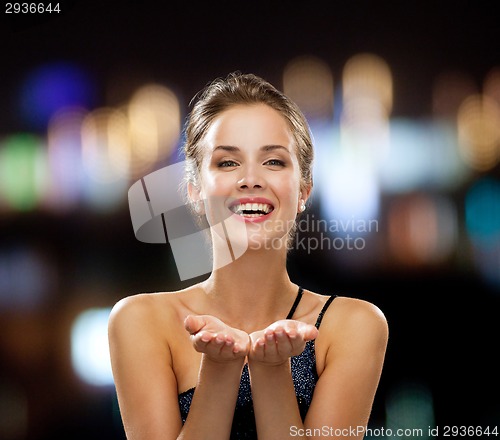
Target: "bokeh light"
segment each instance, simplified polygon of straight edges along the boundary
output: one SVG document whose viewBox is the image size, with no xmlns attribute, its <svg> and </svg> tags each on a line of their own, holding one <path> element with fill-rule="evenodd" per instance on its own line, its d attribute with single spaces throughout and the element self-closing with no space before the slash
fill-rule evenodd
<svg viewBox="0 0 500 440">
<path fill-rule="evenodd" d="M 410 192 L 424 188 L 431 188 L 443 191 L 452 190 L 465 182 L 470 177 L 471 169 L 465 165 L 458 152 L 455 126 L 446 121 L 424 120 L 416 121 L 404 118 L 394 118 L 391 122 L 390 151 L 378 165 L 379 178 L 382 191 L 388 193 L 401 193 Z"/>
<path fill-rule="evenodd" d="M 35 208 L 40 201 L 45 197 L 49 182 L 49 174 L 47 160 L 47 151 L 42 138 L 28 133 L 20 133 L 8 137 L 0 142 L 0 196 L 13 211 L 29 211 Z"/>
<path fill-rule="evenodd" d="M 480 251 L 478 256 L 489 253 L 498 254 L 500 250 L 500 181 L 489 177 L 485 177 L 475 182 L 467 191 L 465 198 L 465 220 L 466 230 L 469 238 L 477 250 Z M 494 270 L 500 275 L 500 259 L 498 258 L 492 258 L 487 262 L 488 266 L 493 265 Z M 480 261 L 483 265 L 486 261 L 481 257 Z"/>
<path fill-rule="evenodd" d="M 333 117 L 334 91 L 333 74 L 330 68 L 325 61 L 317 57 L 309 55 L 305 55 L 292 59 L 286 66 L 283 73 L 283 90 L 299 107 L 306 116 L 314 120 L 329 120 Z"/>
<path fill-rule="evenodd" d="M 130 175 L 131 149 L 128 127 L 128 119 L 124 112 L 113 108 L 99 108 L 87 114 L 82 123 L 81 133 L 82 139 L 82 163 L 86 176 L 83 189 L 84 198 L 94 210 L 111 211 L 124 202 Z"/>
<path fill-rule="evenodd" d="M 86 115 L 82 123 L 81 133 L 82 137 L 82 160 L 85 171 L 92 179 L 98 182 L 108 182 L 128 178 L 131 158 L 131 152 L 128 134 L 128 120 L 125 114 L 117 109 L 109 108 L 99 108 Z"/>
<path fill-rule="evenodd" d="M 99 386 L 108 386 L 114 383 L 111 369 L 107 333 L 108 320 L 111 309 L 107 308 L 93 308 L 84 311 L 78 315 L 73 324 L 71 330 L 71 358 L 74 371 L 81 380 L 90 385 Z"/>
<path fill-rule="evenodd" d="M 440 263 L 451 256 L 458 241 L 457 211 L 450 199 L 440 195 L 432 195 L 420 193 L 415 193 L 393 200 L 388 209 L 388 239 L 390 250 L 396 261 L 403 264 L 412 265 L 433 264 Z"/>
<path fill-rule="evenodd" d="M 342 106 L 340 122 L 341 147 L 351 152 L 362 159 L 368 158 L 373 163 L 379 162 L 387 153 L 389 149 L 390 131 L 389 118 L 393 103 L 392 76 L 388 64 L 381 58 L 373 54 L 362 53 L 349 58 L 344 67 L 342 77 Z"/>
<path fill-rule="evenodd" d="M 425 383 L 411 382 L 402 382 L 395 385 L 386 398 L 386 427 L 396 434 L 398 429 L 403 430 L 402 433 L 406 431 L 408 435 L 399 436 L 399 438 L 412 438 L 427 439 L 433 437 L 430 435 L 429 428 L 434 428 L 435 422 L 433 397 L 429 388 Z"/>
<path fill-rule="evenodd" d="M 48 254 L 30 246 L 18 244 L 0 248 L 0 310 L 14 312 L 25 312 L 37 310 L 50 300 L 58 284 L 59 275 L 54 263 Z"/>
<path fill-rule="evenodd" d="M 329 170 L 324 170 L 319 194 L 322 216 L 329 221 L 335 221 L 342 222 L 346 225 L 350 225 L 357 222 L 369 223 L 370 221 L 378 219 L 380 197 L 377 179 L 372 168 L 366 163 L 355 161 L 351 158 L 338 155 L 334 161 L 324 163 Z M 363 235 L 368 232 L 346 226 L 346 230 L 338 232 L 342 235 L 349 234 L 354 236 Z"/>
<path fill-rule="evenodd" d="M 498 162 L 500 155 L 500 105 L 492 98 L 486 95 L 481 95 L 477 94 L 468 97 L 460 106 L 457 117 L 457 125 L 460 150 L 461 155 L 465 163 L 475 170 L 482 172 L 493 168 Z"/>
<path fill-rule="evenodd" d="M 173 91 L 166 87 L 158 84 L 146 84 L 136 91 L 128 104 L 127 111 L 129 122 L 130 138 L 132 154 L 131 160 L 133 177 L 140 177 L 147 173 L 155 164 L 164 161 L 173 151 L 180 137 L 181 117 L 179 100 Z"/>
<path fill-rule="evenodd" d="M 378 115 L 389 115 L 392 109 L 393 99 L 393 95 L 392 74 L 389 66 L 386 61 L 376 54 L 366 53 L 361 53 L 351 57 L 346 63 L 343 69 L 342 76 L 342 90 L 344 106 L 346 101 L 354 103 L 353 111 L 360 116 L 365 115 L 370 115 L 374 113 Z"/>
<path fill-rule="evenodd" d="M 83 183 L 82 148 L 81 126 L 87 112 L 81 108 L 66 108 L 54 114 L 49 123 L 47 136 L 48 140 L 48 157 L 51 180 L 50 188 L 46 204 L 53 211 L 63 212 L 77 207 L 81 197 L 81 190 Z"/>
<path fill-rule="evenodd" d="M 20 94 L 20 101 L 21 115 L 27 125 L 27 129 L 38 130 L 45 130 L 50 119 L 56 112 L 65 107 L 78 106 L 89 108 L 94 100 L 94 88 L 89 76 L 81 67 L 69 62 L 59 62 L 40 66 L 30 72 L 22 83 Z"/>
</svg>

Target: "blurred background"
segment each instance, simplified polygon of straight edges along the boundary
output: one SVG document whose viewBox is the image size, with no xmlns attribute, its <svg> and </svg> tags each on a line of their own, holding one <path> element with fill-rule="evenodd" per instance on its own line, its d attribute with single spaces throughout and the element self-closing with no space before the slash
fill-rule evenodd
<svg viewBox="0 0 500 440">
<path fill-rule="evenodd" d="M 138 293 L 175 290 L 204 278 L 180 282 L 170 246 L 136 241 L 130 218 L 127 193 L 133 183 L 149 173 L 181 160 L 182 128 L 192 97 L 211 80 L 235 70 L 259 74 L 293 97 L 309 119 L 316 147 L 313 195 L 288 262 L 292 280 L 314 291 L 357 297 L 374 302 L 385 312 L 391 332 L 386 361 L 369 426 L 384 431 L 372 431 L 372 438 L 402 438 L 442 437 L 446 426 L 494 427 L 500 425 L 498 341 L 500 294 L 500 27 L 490 4 L 466 1 L 382 5 L 378 2 L 306 3 L 293 7 L 284 2 L 202 3 L 67 0 L 51 4 L 51 12 L 27 14 L 2 12 L 0 27 L 0 370 L 0 439 L 124 439 L 110 370 L 106 331 L 109 309 L 122 297 Z"/>
</svg>

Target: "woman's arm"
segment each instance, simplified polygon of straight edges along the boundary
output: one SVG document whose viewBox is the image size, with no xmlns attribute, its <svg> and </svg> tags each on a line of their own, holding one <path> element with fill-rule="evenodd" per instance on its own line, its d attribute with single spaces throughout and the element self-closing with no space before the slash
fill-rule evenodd
<svg viewBox="0 0 500 440">
<path fill-rule="evenodd" d="M 182 426 L 178 404 L 177 382 L 172 367 L 172 361 L 166 338 L 158 334 L 155 309 L 152 299 L 145 295 L 137 295 L 120 300 L 114 307 L 111 313 L 108 325 L 108 334 L 113 375 L 123 424 L 128 440 L 176 439 Z"/>
<path fill-rule="evenodd" d="M 275 356 L 265 360 L 265 356 L 254 358 L 252 350 L 260 346 L 254 342 L 260 338 L 253 336 L 254 341 L 250 354 L 249 366 L 252 382 L 252 392 L 259 440 L 294 437 L 298 439 L 323 438 L 362 439 L 368 420 L 381 373 L 388 336 L 388 328 L 385 318 L 378 308 L 367 302 L 345 298 L 337 298 L 334 312 L 326 313 L 316 343 L 321 343 L 326 349 L 324 365 L 315 389 L 313 399 L 304 424 L 301 419 L 297 403 L 290 367 L 289 357 L 301 352 L 304 345 L 298 344 L 296 350 L 291 348 L 297 341 L 297 336 L 288 332 L 279 334 L 274 333 L 274 340 L 267 341 L 262 347 Z M 301 343 L 311 338 L 305 335 L 298 338 Z M 287 357 L 287 362 L 279 361 L 279 353 Z M 271 350 L 274 346 L 278 347 L 276 351 Z"/>
<path fill-rule="evenodd" d="M 310 432 L 321 429 L 323 435 L 317 437 L 324 438 L 326 430 L 334 435 L 337 439 L 361 439 L 365 436 L 363 430 L 367 425 L 382 370 L 388 338 L 388 326 L 385 317 L 377 307 L 368 302 L 349 298 L 337 298 L 334 306 L 326 313 L 321 326 L 320 335 L 316 341 L 316 348 L 321 343 L 326 349 L 325 362 L 315 389 L 313 399 L 303 426 Z"/>
<path fill-rule="evenodd" d="M 314 326 L 291 320 L 284 320 L 275 323 L 263 331 L 251 334 L 252 344 L 249 356 L 249 369 L 252 386 L 252 395 L 258 436 L 259 440 L 269 440 L 289 438 L 292 426 L 303 426 L 298 406 L 291 372 L 290 357 L 301 354 L 307 341 L 316 338 L 318 331 Z M 297 438 L 307 438 L 302 436 L 293 436 Z"/>
<path fill-rule="evenodd" d="M 224 355 L 232 352 L 235 344 L 220 343 L 215 333 L 211 333 L 208 327 L 203 331 L 198 333 L 198 340 L 193 344 L 200 344 L 209 355 L 202 354 L 198 381 L 186 424 L 182 425 L 179 408 L 177 382 L 174 372 L 170 350 L 162 323 L 178 319 L 173 312 L 164 307 L 160 309 L 163 316 L 161 321 L 156 318 L 160 308 L 146 295 L 137 295 L 120 301 L 113 309 L 109 322 L 109 340 L 113 372 L 123 423 L 128 440 L 211 439 L 221 440 L 229 438 L 242 367 L 245 355 L 243 350 L 230 357 Z M 220 358 L 213 354 L 218 352 L 223 354 Z M 165 317 L 169 312 L 173 316 Z"/>
<path fill-rule="evenodd" d="M 229 439 L 238 393 L 242 369 L 248 349 L 248 336 L 245 332 L 230 328 L 221 321 L 214 317 L 206 315 L 199 316 L 188 316 L 185 321 L 185 327 L 191 336 L 191 340 L 196 351 L 202 353 L 202 357 L 198 381 L 187 419 L 179 439 L 214 440 Z"/>
</svg>

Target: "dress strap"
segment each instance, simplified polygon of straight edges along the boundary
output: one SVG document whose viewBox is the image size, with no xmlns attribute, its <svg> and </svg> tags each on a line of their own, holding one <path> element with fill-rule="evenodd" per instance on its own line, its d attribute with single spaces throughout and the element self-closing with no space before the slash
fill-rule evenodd
<svg viewBox="0 0 500 440">
<path fill-rule="evenodd" d="M 325 313 L 329 306 L 336 297 L 336 295 L 331 295 L 325 303 L 323 307 L 318 316 L 315 326 L 319 329 L 321 322 Z"/>
<path fill-rule="evenodd" d="M 294 313 L 302 297 L 303 292 L 303 288 L 299 286 L 299 288 L 298 293 L 294 302 L 286 318 L 287 319 L 292 319 Z"/>
</svg>

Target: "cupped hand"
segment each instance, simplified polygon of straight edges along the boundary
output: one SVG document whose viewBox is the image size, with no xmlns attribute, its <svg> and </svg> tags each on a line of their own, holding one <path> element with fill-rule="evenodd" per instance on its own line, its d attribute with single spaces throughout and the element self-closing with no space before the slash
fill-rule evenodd
<svg viewBox="0 0 500 440">
<path fill-rule="evenodd" d="M 318 334 L 318 330 L 315 326 L 294 320 L 279 320 L 262 330 L 254 332 L 250 334 L 250 347 L 248 356 L 250 361 L 258 362 L 269 365 L 278 365 L 288 361 L 290 357 L 298 355 L 304 350 L 306 342 L 316 338 Z"/>
<path fill-rule="evenodd" d="M 210 315 L 188 315 L 184 322 L 185 329 L 189 332 L 192 343 L 196 351 L 206 354 L 210 359 L 220 362 L 234 360 L 238 358 L 244 357 L 248 354 L 249 346 L 249 335 L 243 331 L 229 326 L 219 319 Z"/>
</svg>

